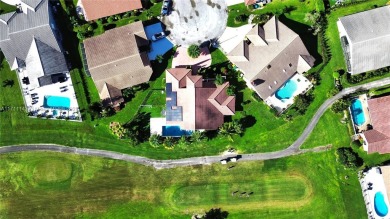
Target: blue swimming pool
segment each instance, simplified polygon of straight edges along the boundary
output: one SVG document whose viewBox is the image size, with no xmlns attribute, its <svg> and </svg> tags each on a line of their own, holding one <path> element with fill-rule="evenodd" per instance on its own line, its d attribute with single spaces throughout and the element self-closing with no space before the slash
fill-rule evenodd
<svg viewBox="0 0 390 219">
<path fill-rule="evenodd" d="M 162 129 L 162 136 L 167 137 L 180 137 L 184 135 L 189 135 L 193 132 L 190 131 L 184 130 L 182 130 L 180 126 L 163 126 Z"/>
<path fill-rule="evenodd" d="M 387 206 L 385 201 L 385 197 L 382 192 L 377 192 L 374 197 L 374 207 L 377 214 L 378 215 L 382 217 L 386 216 L 388 213 L 388 206 Z"/>
<path fill-rule="evenodd" d="M 69 109 L 70 107 L 70 99 L 66 97 L 54 96 L 45 96 L 44 99 L 44 107 L 47 108 L 65 109 Z"/>
<path fill-rule="evenodd" d="M 292 98 L 294 93 L 297 89 L 297 83 L 294 81 L 290 79 L 284 85 L 284 86 L 277 90 L 275 95 L 278 99 L 282 100 L 284 99 L 288 99 Z"/>
<path fill-rule="evenodd" d="M 365 118 L 363 109 L 361 101 L 358 99 L 356 99 L 352 101 L 352 103 L 351 107 L 350 107 L 354 123 L 359 126 L 360 125 L 361 125 L 365 122 Z"/>
</svg>

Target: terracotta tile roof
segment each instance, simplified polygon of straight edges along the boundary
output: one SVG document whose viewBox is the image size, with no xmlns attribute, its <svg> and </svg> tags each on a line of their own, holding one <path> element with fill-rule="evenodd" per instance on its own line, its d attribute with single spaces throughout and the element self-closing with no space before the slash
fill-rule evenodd
<svg viewBox="0 0 390 219">
<path fill-rule="evenodd" d="M 228 104 L 232 102 L 232 100 L 235 104 L 235 98 L 236 97 L 227 95 L 227 89 L 229 85 L 228 81 L 222 85 L 219 85 L 209 97 L 208 99 L 214 106 L 216 108 L 224 115 L 234 115 L 235 111 L 235 105 L 234 103 L 234 108 L 230 105 Z"/>
<path fill-rule="evenodd" d="M 82 6 L 84 10 L 85 19 L 88 21 L 97 20 L 97 19 L 117 14 L 123 13 L 129 11 L 138 9 L 142 8 L 142 5 L 141 0 L 109 0 L 111 1 L 103 0 L 80 0 Z"/>
<path fill-rule="evenodd" d="M 172 69 L 167 69 L 168 72 L 174 77 L 178 80 L 180 80 L 184 78 L 186 76 L 191 72 L 191 69 L 181 68 L 170 68 Z"/>
<path fill-rule="evenodd" d="M 245 5 L 251 5 L 256 3 L 256 0 L 245 0 Z"/>
<path fill-rule="evenodd" d="M 230 84 L 226 82 L 224 85 L 217 86 L 212 82 L 203 81 L 201 75 L 192 75 L 192 71 L 184 68 L 180 69 L 167 69 L 167 83 L 171 83 L 175 87 L 171 88 L 177 92 L 177 103 L 182 103 L 183 111 L 183 121 L 181 121 L 184 127 L 193 127 L 197 129 L 214 130 L 221 126 L 224 121 L 224 115 L 234 115 L 235 111 L 235 97 L 227 95 L 226 90 Z M 188 75 L 183 76 L 186 71 Z"/>
<path fill-rule="evenodd" d="M 110 30 L 101 35 L 84 40 L 84 46 L 89 70 L 101 97 L 103 99 L 102 91 L 106 83 L 120 90 L 129 87 L 149 81 L 152 71 L 148 57 L 146 52 L 140 52 L 139 48 L 148 44 L 143 27 L 142 22 L 137 22 L 128 25 Z"/>
<path fill-rule="evenodd" d="M 224 121 L 224 117 L 222 113 L 207 99 L 215 90 L 215 88 L 197 88 L 196 91 L 195 114 L 196 112 L 195 119 L 195 125 L 196 129 L 215 130 L 219 128 L 223 123 Z"/>
<path fill-rule="evenodd" d="M 374 129 L 364 132 L 364 135 L 368 143 L 368 152 L 371 153 L 377 152 L 380 153 L 390 153 L 390 117 L 389 112 L 390 100 L 390 96 L 386 96 L 384 97 L 376 98 L 368 100 L 369 111 L 371 119 L 371 124 Z"/>
</svg>

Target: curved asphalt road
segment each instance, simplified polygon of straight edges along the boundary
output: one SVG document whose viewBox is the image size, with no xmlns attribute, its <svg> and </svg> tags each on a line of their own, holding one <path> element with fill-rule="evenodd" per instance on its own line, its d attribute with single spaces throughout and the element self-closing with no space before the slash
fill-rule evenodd
<svg viewBox="0 0 390 219">
<path fill-rule="evenodd" d="M 153 167 L 157 169 L 172 168 L 180 166 L 202 165 L 216 163 L 223 159 L 227 159 L 230 157 L 236 157 L 237 154 L 197 157 L 196 157 L 173 160 L 156 160 L 143 157 L 119 153 L 117 152 L 93 149 L 78 148 L 51 144 L 40 144 L 38 145 L 16 145 L 0 147 L 0 154 L 15 152 L 30 151 L 50 151 L 100 157 L 121 160 Z M 326 100 L 319 108 L 310 122 L 301 135 L 292 145 L 285 149 L 280 151 L 265 153 L 258 153 L 238 155 L 240 161 L 245 161 L 264 160 L 275 159 L 307 152 L 317 152 L 326 150 L 330 147 L 319 147 L 312 149 L 300 149 L 300 147 L 313 130 L 321 117 L 327 109 L 336 101 L 344 96 L 345 96 L 360 90 L 365 90 L 390 84 L 390 78 L 383 79 L 360 85 L 344 89 L 336 95 Z"/>
</svg>

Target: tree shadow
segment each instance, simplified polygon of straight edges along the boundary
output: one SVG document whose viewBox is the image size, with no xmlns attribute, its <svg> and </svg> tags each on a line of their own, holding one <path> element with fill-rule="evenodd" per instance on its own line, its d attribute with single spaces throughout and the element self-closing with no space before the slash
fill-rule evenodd
<svg viewBox="0 0 390 219">
<path fill-rule="evenodd" d="M 139 142 L 144 142 L 148 140 L 150 136 L 150 132 L 149 123 L 151 117 L 151 113 L 141 112 L 136 115 L 131 121 L 123 125 L 124 129 L 125 128 L 135 136 Z"/>
<path fill-rule="evenodd" d="M 323 62 L 323 58 L 322 57 L 318 52 L 317 50 L 318 46 L 318 37 L 314 35 L 309 31 L 310 27 L 309 26 L 295 21 L 288 18 L 284 15 L 280 15 L 282 16 L 279 16 L 279 20 L 289 28 L 299 35 L 310 54 L 316 59 L 315 63 L 313 67 L 318 65 Z"/>
<path fill-rule="evenodd" d="M 116 26 L 116 24 L 112 23 L 111 24 L 107 24 L 103 26 L 105 31 L 107 31 L 115 28 Z"/>
<path fill-rule="evenodd" d="M 151 63 L 152 69 L 153 71 L 150 81 L 156 81 L 165 71 L 168 67 L 169 61 L 174 54 L 175 53 L 173 48 L 170 49 L 170 50 L 166 52 L 163 56 L 163 61 L 162 59 L 161 63 L 155 60 L 152 60 Z"/>
<path fill-rule="evenodd" d="M 10 79 L 7 79 L 3 81 L 3 87 L 13 87 L 15 83 L 14 80 Z"/>
<path fill-rule="evenodd" d="M 243 128 L 245 129 L 251 127 L 255 125 L 257 121 L 255 117 L 251 115 L 246 115 L 246 116 L 240 119 L 239 123 L 242 124 Z"/>
</svg>

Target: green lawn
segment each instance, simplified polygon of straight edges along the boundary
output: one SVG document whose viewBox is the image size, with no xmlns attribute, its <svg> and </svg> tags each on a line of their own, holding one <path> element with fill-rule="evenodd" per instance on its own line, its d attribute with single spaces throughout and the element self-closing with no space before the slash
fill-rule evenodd
<svg viewBox="0 0 390 219">
<path fill-rule="evenodd" d="M 139 91 L 133 99 L 120 111 L 112 117 L 99 119 L 91 121 L 87 113 L 88 102 L 100 100 L 91 78 L 85 76 L 83 71 L 72 70 L 72 79 L 75 84 L 78 101 L 83 114 L 87 115 L 85 120 L 81 123 L 26 118 L 26 113 L 19 110 L 11 110 L 0 113 L 0 128 L 1 132 L 0 145 L 28 143 L 54 143 L 72 146 L 103 149 L 163 159 L 218 154 L 230 147 L 234 147 L 243 153 L 276 151 L 286 148 L 297 139 L 321 104 L 328 98 L 327 93 L 334 87 L 332 75 L 333 71 L 344 67 L 337 29 L 335 22 L 339 16 L 370 8 L 374 5 L 385 5 L 385 0 L 376 0 L 338 9 L 329 16 L 329 26 L 326 32 L 332 55 L 328 65 L 319 64 L 309 72 L 320 71 L 321 82 L 313 88 L 315 98 L 304 115 L 294 117 L 292 121 L 287 121 L 274 115 L 272 111 L 262 102 L 255 101 L 251 95 L 252 91 L 247 88 L 240 89 L 237 95 L 237 112 L 233 119 L 242 120 L 245 130 L 244 135 L 233 137 L 233 143 L 224 137 L 217 136 L 208 141 L 182 148 L 176 148 L 172 150 L 166 150 L 162 148 L 151 148 L 147 141 L 136 147 L 131 147 L 126 140 L 118 140 L 110 133 L 109 124 L 113 121 L 123 123 L 130 122 L 137 112 L 148 112 L 154 117 L 159 117 L 164 106 L 165 96 L 157 92 L 147 100 L 148 93 L 153 89 L 164 89 L 165 74 L 164 69 L 169 68 L 172 57 L 172 53 L 166 55 L 164 63 L 154 67 L 154 73 L 148 89 Z M 348 127 L 340 122 L 340 116 L 331 112 L 327 112 L 305 144 L 305 147 L 314 147 L 320 145 L 334 144 L 336 146 L 349 145 Z M 321 49 L 316 37 L 307 33 L 307 26 L 303 24 L 303 16 L 293 16 L 294 11 L 301 13 L 305 10 L 322 7 L 317 0 L 303 3 L 286 1 L 286 4 L 305 4 L 280 19 L 295 31 L 301 34 L 303 40 L 318 60 L 322 59 L 318 54 Z M 23 107 L 23 102 L 17 82 L 13 87 L 0 87 L 0 105 L 19 107 Z M 8 79 L 17 80 L 14 72 L 9 71 L 8 65 L 3 61 L 5 67 L 1 70 L 0 81 Z M 223 63 L 226 59 L 219 49 L 212 51 L 213 63 Z M 154 107 L 138 107 L 146 101 L 157 102 Z M 268 8 L 279 6 L 283 8 L 285 4 L 275 1 Z M 85 92 L 89 92 L 90 100 L 85 99 Z M 77 50 L 73 57 L 78 57 Z M 243 81 L 239 80 L 240 85 Z"/>
<path fill-rule="evenodd" d="M 247 7 L 243 3 L 235 5 L 229 7 L 229 13 L 227 25 L 231 27 L 236 27 L 242 25 L 246 23 L 235 23 L 234 19 L 237 15 L 244 14 L 248 15 L 251 14 L 264 14 L 268 13 L 279 14 L 283 14 L 283 9 L 287 7 L 288 8 L 292 8 L 290 12 L 286 14 L 286 17 L 290 19 L 297 20 L 301 23 L 305 23 L 304 20 L 305 14 L 311 11 L 315 10 L 319 11 L 323 11 L 324 9 L 323 1 L 319 0 L 307 0 L 303 2 L 298 1 L 294 0 L 275 0 L 268 4 L 262 9 L 255 10 L 249 11 Z"/>
<path fill-rule="evenodd" d="M 16 9 L 16 7 L 12 5 L 9 5 L 1 1 L 0 2 L 0 14 L 3 14 L 15 11 Z"/>
<path fill-rule="evenodd" d="M 69 218 L 189 218 L 192 213 L 205 211 L 213 207 L 217 207 L 229 212 L 229 218 L 342 218 L 366 218 L 366 213 L 356 173 L 350 170 L 346 170 L 335 161 L 334 150 L 322 153 L 300 155 L 282 159 L 259 162 L 238 162 L 233 169 L 227 170 L 225 165 L 220 164 L 160 170 L 120 161 L 49 152 L 28 152 L 0 155 L 0 204 L 0 217 L 11 218 L 48 218 L 52 217 Z M 244 192 L 251 193 L 249 197 L 237 195 Z M 232 192 L 239 190 L 233 197 Z M 345 179 L 345 175 L 349 175 L 349 179 Z"/>
</svg>

